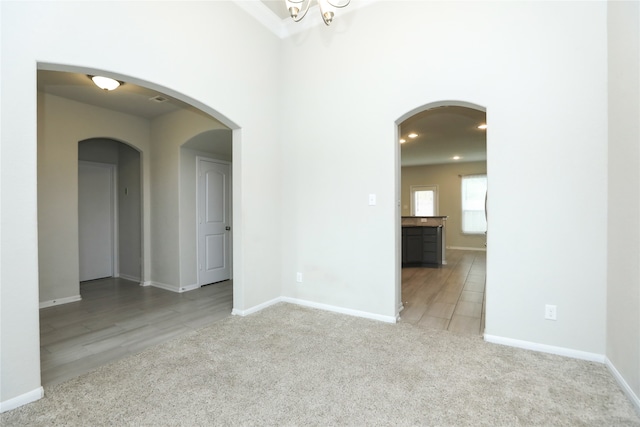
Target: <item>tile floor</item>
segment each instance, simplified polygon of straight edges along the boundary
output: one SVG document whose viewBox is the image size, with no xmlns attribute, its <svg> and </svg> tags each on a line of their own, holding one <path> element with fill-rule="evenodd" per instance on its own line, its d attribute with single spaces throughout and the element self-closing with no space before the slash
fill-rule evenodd
<svg viewBox="0 0 640 427">
<path fill-rule="evenodd" d="M 447 260 L 448 264 L 439 268 L 403 268 L 402 273 L 402 298 L 404 309 L 400 314 L 402 322 L 459 333 L 481 335 L 484 328 L 484 306 L 486 263 L 486 251 L 447 250 Z"/>
</svg>

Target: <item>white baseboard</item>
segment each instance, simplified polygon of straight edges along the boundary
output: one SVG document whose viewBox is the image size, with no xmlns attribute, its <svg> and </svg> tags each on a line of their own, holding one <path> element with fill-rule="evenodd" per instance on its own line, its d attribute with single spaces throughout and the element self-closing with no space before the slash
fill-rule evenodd
<svg viewBox="0 0 640 427">
<path fill-rule="evenodd" d="M 148 286 L 152 286 L 153 281 L 141 281 L 140 284 L 140 286 L 146 287 Z"/>
<path fill-rule="evenodd" d="M 76 295 L 74 296 L 68 297 L 51 300 L 47 301 L 43 301 L 39 303 L 39 308 L 41 309 L 50 307 L 69 303 L 79 301 L 82 299 L 80 295 Z"/>
<path fill-rule="evenodd" d="M 257 312 L 283 301 L 282 296 L 277 298 L 273 299 L 245 310 L 240 310 L 233 307 L 232 315 L 238 315 L 243 317 Z"/>
<path fill-rule="evenodd" d="M 622 389 L 625 394 L 630 400 L 634 406 L 638 414 L 640 414 L 640 397 L 634 393 L 632 389 L 612 363 L 606 356 L 605 359 L 605 364 Z"/>
<path fill-rule="evenodd" d="M 124 274 L 120 274 L 119 277 L 119 278 L 131 281 L 140 283 L 141 281 L 140 277 L 132 276 Z"/>
<path fill-rule="evenodd" d="M 0 413 L 8 411 L 38 400 L 44 396 L 44 391 L 42 386 L 36 389 L 21 395 L 5 401 L 0 402 Z"/>
<path fill-rule="evenodd" d="M 605 356 L 601 354 L 586 352 L 567 348 L 548 345 L 492 335 L 484 334 L 484 340 L 488 342 L 513 347 L 546 353 L 559 355 L 576 359 L 584 360 L 601 363 L 605 363 Z"/>
<path fill-rule="evenodd" d="M 396 323 L 397 321 L 396 317 L 392 316 L 385 316 L 367 312 L 340 307 L 289 297 L 279 297 L 245 310 L 232 309 L 232 314 L 236 315 L 245 316 L 262 310 L 280 302 L 285 302 L 302 306 L 333 312 L 380 321 L 388 323 Z"/>
<path fill-rule="evenodd" d="M 148 285 L 146 283 L 142 286 L 151 286 L 159 288 L 178 293 L 182 293 L 199 288 L 200 286 L 196 284 L 189 285 L 181 287 L 177 285 L 173 285 L 165 284 L 160 282 L 150 281 Z"/>
<path fill-rule="evenodd" d="M 190 285 L 184 286 L 180 288 L 180 292 L 185 292 L 197 289 L 199 289 L 201 286 L 197 284 L 192 284 Z"/>
<path fill-rule="evenodd" d="M 448 246 L 446 247 L 447 249 L 458 250 L 479 251 L 482 251 L 486 252 L 486 248 L 467 247 L 452 246 Z"/>
</svg>

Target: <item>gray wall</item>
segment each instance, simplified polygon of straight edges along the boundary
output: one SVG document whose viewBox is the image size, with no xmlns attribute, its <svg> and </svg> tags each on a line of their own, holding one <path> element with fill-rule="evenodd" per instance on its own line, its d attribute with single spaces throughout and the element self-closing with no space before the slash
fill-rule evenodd
<svg viewBox="0 0 640 427">
<path fill-rule="evenodd" d="M 141 160 L 139 152 L 126 144 L 110 139 L 96 138 L 80 142 L 78 149 L 79 160 L 113 164 L 117 165 L 117 202 L 118 216 L 117 220 L 118 234 L 118 269 L 115 274 L 134 281 L 141 281 L 142 240 L 142 223 Z"/>
<path fill-rule="evenodd" d="M 439 203 L 439 215 L 447 215 L 447 246 L 480 249 L 484 250 L 486 239 L 484 235 L 470 235 L 462 233 L 461 212 L 461 179 L 459 175 L 465 175 L 486 173 L 486 162 L 466 162 L 437 165 L 403 167 L 401 171 L 401 200 L 403 216 L 410 216 L 410 186 L 415 185 L 438 185 Z"/>
<path fill-rule="evenodd" d="M 636 405 L 640 407 L 640 198 L 640 125 L 638 120 L 640 112 L 640 2 L 608 2 L 609 66 L 609 146 L 608 225 L 607 330 L 607 357 L 635 395 Z"/>
<path fill-rule="evenodd" d="M 197 192 L 197 156 L 231 162 L 233 158 L 230 154 L 231 142 L 231 132 L 226 129 L 216 129 L 201 133 L 185 142 L 180 149 L 180 250 L 180 282 L 182 286 L 190 286 L 197 283 L 197 223 L 193 219 L 197 218 L 196 204 Z"/>
<path fill-rule="evenodd" d="M 151 228 L 151 237 L 153 250 L 152 265 L 152 282 L 159 286 L 178 291 L 183 287 L 193 285 L 196 261 L 193 257 L 195 253 L 195 236 L 192 232 L 195 222 L 195 204 L 190 208 L 190 202 L 184 200 L 183 195 L 195 193 L 195 181 L 188 180 L 180 173 L 185 164 L 181 162 L 181 146 L 199 134 L 216 129 L 225 129 L 224 125 L 209 117 L 184 110 L 162 116 L 152 121 L 152 130 L 153 148 L 151 152 L 152 205 Z"/>
<path fill-rule="evenodd" d="M 142 277 L 142 225 L 141 160 L 139 151 L 125 144 L 119 144 L 118 149 L 118 208 L 119 216 L 118 220 L 119 234 L 119 273 L 121 277 L 140 282 Z"/>
<path fill-rule="evenodd" d="M 118 144 L 115 140 L 127 141 L 143 149 L 147 149 L 149 138 L 149 124 L 147 120 L 76 102 L 39 92 L 38 97 L 39 124 L 38 141 L 38 227 L 39 301 L 43 302 L 79 296 L 78 235 L 77 196 L 78 159 L 116 164 L 120 162 Z M 79 144 L 79 142 L 92 139 L 98 135 L 110 135 L 114 140 L 99 139 Z M 141 227 L 125 220 L 125 229 Z M 131 258 L 125 250 L 123 255 L 126 259 L 125 266 Z M 132 248 L 140 254 L 140 248 Z"/>
</svg>

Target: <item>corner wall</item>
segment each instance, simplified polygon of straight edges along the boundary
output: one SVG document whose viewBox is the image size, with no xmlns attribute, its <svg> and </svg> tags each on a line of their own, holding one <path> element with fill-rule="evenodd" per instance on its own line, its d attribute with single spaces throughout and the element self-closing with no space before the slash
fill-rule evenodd
<svg viewBox="0 0 640 427">
<path fill-rule="evenodd" d="M 48 94 L 39 93 L 38 172 L 38 235 L 39 263 L 39 302 L 75 297 L 79 294 L 78 203 L 78 142 L 91 138 L 101 137 L 124 141 L 133 145 L 145 154 L 149 152 L 150 123 L 144 119 L 85 104 Z M 112 152 L 113 160 L 117 163 L 118 154 L 117 149 Z M 149 164 L 142 168 L 148 174 Z M 146 254 L 150 253 L 150 247 L 145 247 Z M 145 187 L 142 192 L 149 192 L 149 187 Z"/>
<path fill-rule="evenodd" d="M 626 384 L 626 389 L 640 412 L 640 146 L 640 28 L 640 2 L 608 1 L 608 77 L 609 87 L 608 112 L 609 126 L 608 131 L 609 145 L 608 154 L 609 170 L 608 197 L 607 310 L 607 338 L 606 355 L 617 376 L 618 380 Z"/>
</svg>

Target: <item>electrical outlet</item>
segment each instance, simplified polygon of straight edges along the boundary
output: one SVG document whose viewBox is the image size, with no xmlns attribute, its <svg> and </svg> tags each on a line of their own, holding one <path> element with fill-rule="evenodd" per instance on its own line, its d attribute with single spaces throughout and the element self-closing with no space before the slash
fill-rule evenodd
<svg viewBox="0 0 640 427">
<path fill-rule="evenodd" d="M 554 305 L 545 305 L 545 319 L 550 320 L 557 320 L 556 314 L 557 307 Z"/>
<path fill-rule="evenodd" d="M 301 272 L 297 272 L 296 276 L 296 280 L 298 283 L 302 283 L 303 279 L 302 278 L 302 274 Z"/>
</svg>

